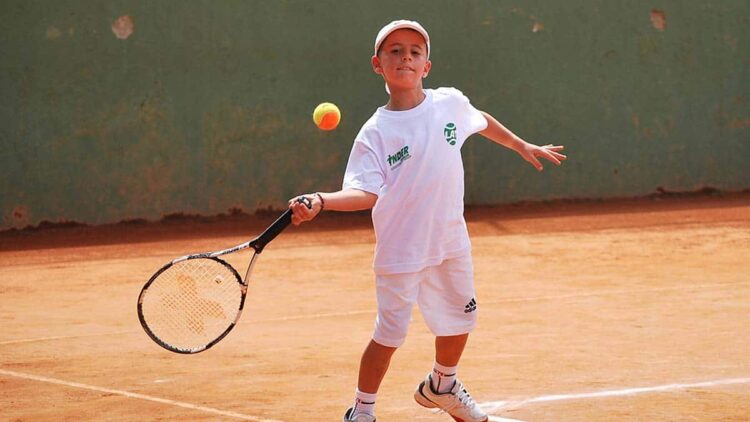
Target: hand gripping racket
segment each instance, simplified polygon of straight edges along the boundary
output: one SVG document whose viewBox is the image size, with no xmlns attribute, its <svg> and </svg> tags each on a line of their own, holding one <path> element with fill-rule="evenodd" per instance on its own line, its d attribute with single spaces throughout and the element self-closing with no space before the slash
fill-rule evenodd
<svg viewBox="0 0 750 422">
<path fill-rule="evenodd" d="M 267 245 L 291 223 L 292 211 L 288 209 L 260 235 L 254 239 L 234 247 L 218 251 L 183 256 L 175 259 L 158 270 L 143 287 L 138 299 L 137 308 L 140 323 L 152 340 L 169 351 L 186 354 L 198 353 L 211 347 L 221 340 L 233 329 L 242 312 L 251 272 L 259 255 Z M 238 272 L 228 263 L 219 257 L 248 248 L 254 250 L 243 281 Z M 312 204 L 308 198 L 303 197 L 298 200 L 311 209 Z"/>
</svg>

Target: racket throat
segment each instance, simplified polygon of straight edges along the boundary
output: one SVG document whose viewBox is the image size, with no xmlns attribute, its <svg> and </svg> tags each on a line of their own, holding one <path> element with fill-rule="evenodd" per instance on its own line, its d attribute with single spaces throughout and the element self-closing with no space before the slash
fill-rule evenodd
<svg viewBox="0 0 750 422">
<path fill-rule="evenodd" d="M 243 280 L 243 285 L 246 290 L 250 280 L 250 275 L 254 267 L 259 254 L 257 252 L 255 253 L 254 253 L 248 266 L 245 276 Z"/>
</svg>

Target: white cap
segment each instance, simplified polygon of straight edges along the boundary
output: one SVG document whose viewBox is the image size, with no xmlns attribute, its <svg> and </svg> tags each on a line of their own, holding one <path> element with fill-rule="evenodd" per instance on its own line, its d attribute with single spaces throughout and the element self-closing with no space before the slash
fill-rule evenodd
<svg viewBox="0 0 750 422">
<path fill-rule="evenodd" d="M 430 40 L 427 32 L 417 21 L 403 20 L 396 20 L 384 26 L 379 32 L 376 37 L 374 48 L 374 55 L 377 55 L 379 49 L 383 41 L 394 31 L 400 29 L 411 29 L 416 31 L 421 34 L 425 41 L 427 49 L 427 57 L 429 60 L 430 46 Z"/>
</svg>

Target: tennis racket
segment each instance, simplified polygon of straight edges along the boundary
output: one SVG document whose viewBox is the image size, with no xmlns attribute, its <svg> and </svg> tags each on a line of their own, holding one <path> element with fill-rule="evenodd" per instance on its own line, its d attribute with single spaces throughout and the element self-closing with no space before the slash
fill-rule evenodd
<svg viewBox="0 0 750 422">
<path fill-rule="evenodd" d="M 223 250 L 189 255 L 176 258 L 157 271 L 143 287 L 138 298 L 137 309 L 141 325 L 152 340 L 169 351 L 186 354 L 194 354 L 208 349 L 220 341 L 233 329 L 242 312 L 252 269 L 265 247 L 291 223 L 292 211 L 288 209 L 259 236 L 245 243 Z M 218 257 L 243 250 L 251 247 L 254 252 L 243 279 L 231 265 Z M 311 209 L 311 200 L 302 196 L 299 200 Z"/>
</svg>

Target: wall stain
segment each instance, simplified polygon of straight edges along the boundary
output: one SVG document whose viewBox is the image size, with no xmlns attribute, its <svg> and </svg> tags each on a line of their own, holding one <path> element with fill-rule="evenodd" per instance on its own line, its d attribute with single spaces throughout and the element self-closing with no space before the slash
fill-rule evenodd
<svg viewBox="0 0 750 422">
<path fill-rule="evenodd" d="M 664 31 L 667 26 L 666 15 L 664 11 L 657 9 L 653 9 L 650 13 L 650 19 L 653 27 L 660 31 Z"/>
<path fill-rule="evenodd" d="M 135 21 L 133 17 L 129 15 L 124 15 L 119 17 L 113 22 L 111 27 L 112 31 L 118 39 L 125 40 L 131 36 L 134 31 Z"/>
<path fill-rule="evenodd" d="M 730 123 L 729 122 L 729 127 L 733 129 L 744 129 L 750 127 L 750 116 L 746 117 L 748 118 L 740 119 L 732 119 Z"/>
</svg>

